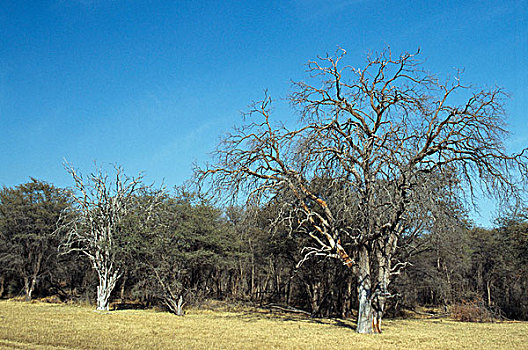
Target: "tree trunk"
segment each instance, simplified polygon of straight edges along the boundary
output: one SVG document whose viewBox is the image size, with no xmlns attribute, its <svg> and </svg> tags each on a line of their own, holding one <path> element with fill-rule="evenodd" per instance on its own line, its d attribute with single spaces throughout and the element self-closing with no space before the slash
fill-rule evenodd
<svg viewBox="0 0 528 350">
<path fill-rule="evenodd" d="M 32 299 L 32 294 L 34 290 L 36 283 L 36 277 L 34 276 L 30 278 L 28 277 L 24 277 L 24 282 L 25 300 L 27 301 L 31 301 Z"/>
<path fill-rule="evenodd" d="M 353 281 L 351 276 L 350 276 L 348 277 L 347 278 L 346 287 L 344 292 L 342 305 L 341 308 L 341 317 L 344 319 L 348 317 L 351 308 L 352 290 Z"/>
<path fill-rule="evenodd" d="M 111 294 L 114 288 L 119 277 L 118 270 L 112 273 L 109 271 L 99 272 L 99 284 L 97 288 L 97 305 L 96 310 L 107 311 L 109 310 L 109 303 Z"/>
<path fill-rule="evenodd" d="M 124 304 L 125 294 L 125 290 L 127 279 L 127 269 L 125 269 L 123 275 L 122 281 L 120 289 L 120 303 L 123 304 Z"/>
<path fill-rule="evenodd" d="M 487 301 L 488 307 L 491 307 L 491 282 L 489 279 L 486 284 L 487 290 Z"/>
<path fill-rule="evenodd" d="M 356 332 L 361 333 L 368 334 L 373 333 L 373 315 L 370 296 L 371 298 L 370 277 L 365 275 L 363 278 L 359 277 L 358 288 L 358 292 L 359 306 L 357 324 Z"/>
<path fill-rule="evenodd" d="M 286 305 L 290 306 L 291 290 L 291 278 L 288 279 L 288 280 L 286 296 Z M 0 295 L 1 297 L 1 293 Z"/>
<path fill-rule="evenodd" d="M 25 300 L 27 301 L 31 301 L 32 299 L 32 294 L 34 290 L 37 283 L 37 276 L 39 276 L 41 263 L 43 256 L 41 252 L 36 258 L 36 259 L 33 266 L 33 270 L 30 277 L 25 277 L 24 279 L 25 295 Z M 30 253 L 29 257 L 30 261 L 32 256 Z"/>
<path fill-rule="evenodd" d="M 100 282 L 98 287 L 97 288 L 97 305 L 96 309 L 99 310 L 104 311 L 108 311 L 109 309 L 109 302 L 110 294 L 108 290 L 109 289 L 105 287 L 105 284 Z"/>
<path fill-rule="evenodd" d="M 252 258 L 251 270 L 250 293 L 251 298 L 249 299 L 254 300 L 255 296 L 255 270 L 254 259 Z"/>
<path fill-rule="evenodd" d="M 24 277 L 24 287 L 25 299 L 26 301 L 30 301 L 31 300 L 31 296 L 30 287 L 29 279 L 28 277 Z"/>
<path fill-rule="evenodd" d="M 311 312 L 311 316 L 313 317 L 317 316 L 317 315 L 319 311 L 321 298 L 321 282 L 319 281 L 317 282 L 309 282 L 305 283 L 306 289 L 310 297 Z"/>
<path fill-rule="evenodd" d="M 171 292 L 169 292 L 169 294 L 165 299 L 165 303 L 171 312 L 178 316 L 184 316 L 185 312 L 183 310 L 183 306 L 184 304 L 182 295 L 179 296 L 178 300 L 175 299 L 175 295 Z"/>
<path fill-rule="evenodd" d="M 375 333 L 381 333 L 381 321 L 384 313 L 387 297 L 389 295 L 388 291 L 388 287 L 390 283 L 391 269 L 391 257 L 393 249 L 392 245 L 396 241 L 394 236 L 389 240 L 387 245 L 376 250 L 378 269 L 378 273 L 376 285 L 372 298 L 373 320 L 373 329 Z"/>
<path fill-rule="evenodd" d="M 184 314 L 183 310 L 183 306 L 184 302 L 183 303 L 183 298 L 180 294 L 178 301 L 178 302 L 176 306 L 176 315 L 179 316 L 183 316 Z"/>
<path fill-rule="evenodd" d="M 374 333 L 373 322 L 372 297 L 370 267 L 370 260 L 368 248 L 364 246 L 359 249 L 358 274 L 358 292 L 359 306 L 357 324 L 356 332 L 358 333 L 369 334 Z"/>
<path fill-rule="evenodd" d="M 249 240 L 249 244 L 251 252 L 251 268 L 250 287 L 250 299 L 254 301 L 255 295 L 256 297 L 255 291 L 256 293 L 255 276 L 255 255 L 253 247 L 251 243 L 251 240 Z"/>
<path fill-rule="evenodd" d="M 0 276 L 0 298 L 2 298 L 4 291 L 4 286 L 5 278 L 2 274 L 2 276 Z"/>
</svg>

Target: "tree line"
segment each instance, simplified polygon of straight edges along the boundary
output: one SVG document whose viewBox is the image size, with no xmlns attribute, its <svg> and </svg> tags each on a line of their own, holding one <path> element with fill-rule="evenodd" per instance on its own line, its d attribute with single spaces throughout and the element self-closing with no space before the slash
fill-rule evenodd
<svg viewBox="0 0 528 350">
<path fill-rule="evenodd" d="M 278 208 L 254 208 L 230 207 L 222 210 L 182 190 L 158 197 L 156 205 L 152 206 L 153 193 L 139 193 L 133 197 L 137 202 L 114 228 L 112 242 L 99 242 L 110 258 L 115 270 L 109 271 L 93 262 L 83 251 L 82 242 L 73 243 L 64 219 L 65 214 L 77 213 L 71 190 L 60 188 L 32 178 L 28 183 L 0 190 L 0 296 L 5 298 L 23 295 L 26 300 L 55 296 L 64 301 L 89 301 L 106 310 L 111 301 L 122 303 L 133 301 L 144 307 L 159 306 L 177 314 L 180 295 L 187 304 L 198 305 L 210 299 L 214 299 L 301 310 L 315 317 L 351 317 L 357 310 L 357 281 L 346 266 L 334 259 L 310 259 L 299 264 L 303 257 L 302 249 L 307 243 L 304 236 L 274 226 Z M 481 300 L 487 307 L 497 308 L 506 318 L 528 320 L 528 298 L 525 292 L 528 279 L 528 215 L 502 218 L 495 229 L 474 228 L 464 216 L 456 213 L 458 225 L 440 225 L 432 231 L 421 233 L 407 253 L 409 264 L 393 281 L 387 311 L 390 315 L 398 315 L 404 310 L 426 305 L 446 307 L 467 300 Z M 100 281 L 105 276 L 116 276 L 115 281 Z M 97 293 L 107 283 L 111 289 Z M 151 206 L 148 212 L 141 205 L 146 203 Z"/>
</svg>

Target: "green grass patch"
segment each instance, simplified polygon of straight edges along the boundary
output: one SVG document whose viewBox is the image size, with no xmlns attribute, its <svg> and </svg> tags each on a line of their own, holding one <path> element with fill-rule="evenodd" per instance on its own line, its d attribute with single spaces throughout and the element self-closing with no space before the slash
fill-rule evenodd
<svg viewBox="0 0 528 350">
<path fill-rule="evenodd" d="M 528 322 L 465 323 L 448 320 L 388 320 L 383 323 L 384 334 L 378 335 L 359 335 L 354 332 L 354 323 L 348 320 L 322 319 L 312 319 L 294 315 L 279 314 L 256 310 L 226 311 L 188 310 L 186 317 L 178 317 L 171 314 L 152 310 L 122 310 L 105 313 L 96 312 L 92 307 L 60 304 L 32 303 L 0 301 L 0 348 L 15 349 L 310 349 L 338 349 L 342 348 L 383 349 L 525 349 L 528 342 Z"/>
</svg>

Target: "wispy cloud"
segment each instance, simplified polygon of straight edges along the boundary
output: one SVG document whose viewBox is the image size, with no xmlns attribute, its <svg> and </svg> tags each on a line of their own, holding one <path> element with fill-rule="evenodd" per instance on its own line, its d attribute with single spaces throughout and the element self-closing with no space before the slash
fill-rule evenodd
<svg viewBox="0 0 528 350">
<path fill-rule="evenodd" d="M 310 20 L 319 19 L 336 15 L 346 10 L 351 10 L 355 6 L 369 0 L 292 0 L 293 5 L 297 13 L 305 19 Z"/>
<path fill-rule="evenodd" d="M 196 157 L 206 150 L 201 147 L 195 145 L 201 140 L 201 145 L 207 145 L 216 140 L 211 140 L 211 135 L 216 135 L 217 131 L 221 124 L 221 119 L 217 119 L 205 123 L 198 127 L 165 143 L 156 153 L 151 156 L 150 162 L 153 166 L 161 163 L 172 161 L 178 154 L 189 161 L 195 161 L 194 157 Z"/>
</svg>

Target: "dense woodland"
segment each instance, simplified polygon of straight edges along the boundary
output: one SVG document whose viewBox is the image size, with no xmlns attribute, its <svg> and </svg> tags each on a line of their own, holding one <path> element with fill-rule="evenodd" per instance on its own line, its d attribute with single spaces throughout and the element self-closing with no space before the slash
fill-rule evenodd
<svg viewBox="0 0 528 350">
<path fill-rule="evenodd" d="M 113 262 L 121 270 L 110 300 L 116 304 L 134 303 L 142 307 L 160 306 L 174 312 L 180 294 L 187 305 L 198 306 L 211 299 L 265 306 L 291 307 L 306 312 L 315 317 L 351 317 L 357 308 L 357 282 L 343 263 L 335 259 L 310 259 L 298 266 L 305 244 L 303 236 L 272 225 L 276 216 L 273 207 L 261 208 L 230 207 L 222 210 L 179 189 L 170 195 L 164 194 L 146 219 L 144 210 L 136 211 L 132 208 L 116 228 L 112 248 Z M 398 315 L 402 310 L 425 306 L 449 307 L 458 303 L 476 301 L 510 319 L 528 320 L 528 297 L 526 293 L 528 277 L 528 215 L 521 215 L 502 218 L 495 229 L 485 229 L 472 226 L 466 216 L 459 211 L 453 213 L 458 225 L 439 223 L 434 230 L 419 233 L 413 244 L 404 250 L 410 265 L 399 274 L 391 285 L 391 296 L 387 314 Z M 58 188 L 48 183 L 32 179 L 27 183 L 10 188 L 5 186 L 0 193 L 0 294 L 2 298 L 22 296 L 26 299 L 54 296 L 63 301 L 95 302 L 98 278 L 88 259 L 79 251 L 66 249 L 67 235 L 61 224 L 65 212 L 75 212 L 71 190 Z M 147 192 L 135 197 L 137 207 L 151 199 Z"/>
</svg>

